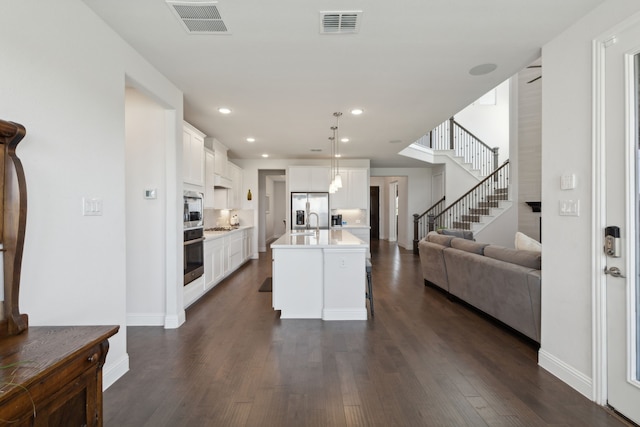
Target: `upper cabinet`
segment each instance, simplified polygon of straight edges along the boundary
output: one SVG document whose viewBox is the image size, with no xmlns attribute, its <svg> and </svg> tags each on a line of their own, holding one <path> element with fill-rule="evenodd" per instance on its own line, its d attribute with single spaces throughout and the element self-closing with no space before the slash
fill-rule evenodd
<svg viewBox="0 0 640 427">
<path fill-rule="evenodd" d="M 230 178 L 228 171 L 228 165 L 227 151 L 219 148 L 215 148 L 215 174 L 225 177 Z"/>
<path fill-rule="evenodd" d="M 204 187 L 204 139 L 205 135 L 187 122 L 184 122 L 183 131 L 183 182 L 197 186 Z"/>
<path fill-rule="evenodd" d="M 369 184 L 368 173 L 368 169 L 357 169 L 341 169 L 340 174 L 342 182 L 342 187 L 334 193 L 330 195 L 330 201 L 331 209 L 368 209 Z"/>
<path fill-rule="evenodd" d="M 209 209 L 215 208 L 214 201 L 214 186 L 215 164 L 215 156 L 214 152 L 208 149 L 205 149 L 205 186 L 204 207 Z"/>
<path fill-rule="evenodd" d="M 328 192 L 330 181 L 330 167 L 314 166 L 290 166 L 287 173 L 290 192 Z"/>
<path fill-rule="evenodd" d="M 243 176 L 241 168 L 231 162 L 227 162 L 227 168 L 228 176 L 231 180 L 232 184 L 232 188 L 228 190 L 228 204 L 230 209 L 242 209 L 242 197 L 243 185 L 242 178 Z"/>
</svg>

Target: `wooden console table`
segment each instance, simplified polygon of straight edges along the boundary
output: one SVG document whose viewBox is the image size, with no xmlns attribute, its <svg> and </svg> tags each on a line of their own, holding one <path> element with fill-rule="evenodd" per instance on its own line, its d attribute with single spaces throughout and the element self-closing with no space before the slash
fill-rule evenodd
<svg viewBox="0 0 640 427">
<path fill-rule="evenodd" d="M 119 326 L 74 326 L 70 327 L 31 327 L 21 334 L 0 338 L 0 426 L 102 426 L 102 370 L 109 346 L 107 339 L 118 332 Z"/>
</svg>

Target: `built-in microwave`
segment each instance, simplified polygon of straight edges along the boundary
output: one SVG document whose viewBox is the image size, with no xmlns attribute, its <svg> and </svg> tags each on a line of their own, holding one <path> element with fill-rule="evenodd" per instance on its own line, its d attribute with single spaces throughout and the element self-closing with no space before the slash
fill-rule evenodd
<svg viewBox="0 0 640 427">
<path fill-rule="evenodd" d="M 183 214 L 184 230 L 189 229 L 203 227 L 204 203 L 204 197 L 202 193 L 194 191 L 184 191 L 184 216 Z"/>
</svg>

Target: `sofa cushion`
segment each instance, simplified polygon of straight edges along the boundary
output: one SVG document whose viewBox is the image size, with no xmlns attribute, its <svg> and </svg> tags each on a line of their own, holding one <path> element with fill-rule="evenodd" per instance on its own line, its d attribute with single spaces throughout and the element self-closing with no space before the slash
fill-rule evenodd
<svg viewBox="0 0 640 427">
<path fill-rule="evenodd" d="M 533 251 L 513 249 L 495 245 L 490 245 L 484 248 L 484 255 L 491 258 L 519 265 L 537 270 L 541 270 L 541 253 Z"/>
<path fill-rule="evenodd" d="M 540 243 L 534 239 L 520 232 L 516 232 L 515 237 L 515 249 L 534 251 L 541 252 L 542 248 Z"/>
<path fill-rule="evenodd" d="M 451 247 L 468 252 L 483 255 L 485 247 L 489 245 L 486 243 L 481 243 L 461 238 L 454 238 L 451 242 Z"/>
<path fill-rule="evenodd" d="M 443 251 L 450 247 L 431 242 L 424 238 L 419 243 L 419 253 L 423 276 L 425 280 L 447 291 L 449 290 L 447 273 L 445 265 Z"/>
<path fill-rule="evenodd" d="M 439 234 L 457 237 L 462 238 L 469 240 L 475 240 L 473 236 L 473 231 L 469 230 L 457 229 L 442 229 L 438 231 Z"/>
<path fill-rule="evenodd" d="M 448 236 L 439 234 L 435 232 L 431 232 L 426 235 L 427 241 L 445 246 L 450 247 L 451 245 L 451 240 L 454 239 L 454 236 Z"/>
</svg>

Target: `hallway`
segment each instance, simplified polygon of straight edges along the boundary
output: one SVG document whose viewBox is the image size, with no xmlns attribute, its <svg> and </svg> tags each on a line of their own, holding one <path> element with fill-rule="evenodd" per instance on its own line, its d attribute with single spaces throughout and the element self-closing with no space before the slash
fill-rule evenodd
<svg viewBox="0 0 640 427">
<path fill-rule="evenodd" d="M 526 342 L 422 283 L 418 257 L 390 242 L 373 240 L 372 247 L 375 318 L 366 321 L 326 322 L 319 320 L 280 320 L 271 307 L 271 293 L 257 291 L 261 283 L 271 272 L 270 252 L 250 261 L 187 310 L 187 322 L 176 331 L 153 327 L 128 327 L 128 350 L 132 369 L 104 393 L 105 426 L 527 426 L 618 426 L 625 425 L 536 365 L 536 350 Z"/>
</svg>

